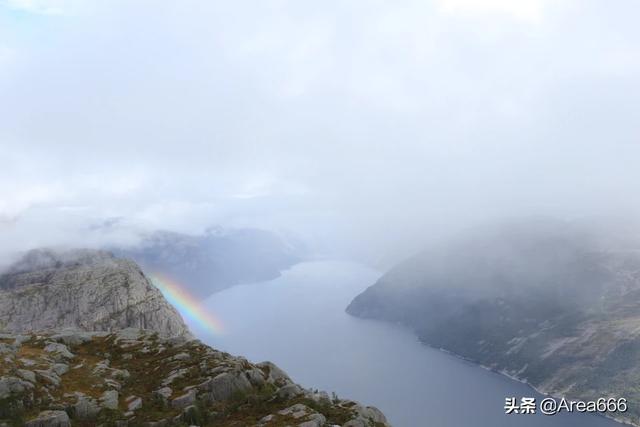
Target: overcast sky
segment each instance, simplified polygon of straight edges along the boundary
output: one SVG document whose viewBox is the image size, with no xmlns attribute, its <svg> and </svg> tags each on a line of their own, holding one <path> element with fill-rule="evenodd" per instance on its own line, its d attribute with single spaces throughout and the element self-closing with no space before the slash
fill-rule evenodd
<svg viewBox="0 0 640 427">
<path fill-rule="evenodd" d="M 291 231 L 337 244 L 403 251 L 428 235 L 488 218 L 523 214 L 547 214 L 567 217 L 637 213 L 640 178 L 640 26 L 640 2 L 587 0 L 282 1 L 176 1 L 0 0 L 0 255 L 12 250 L 52 244 L 94 244 L 128 238 L 131 230 L 164 228 L 195 233 L 210 225 L 263 227 Z"/>
</svg>

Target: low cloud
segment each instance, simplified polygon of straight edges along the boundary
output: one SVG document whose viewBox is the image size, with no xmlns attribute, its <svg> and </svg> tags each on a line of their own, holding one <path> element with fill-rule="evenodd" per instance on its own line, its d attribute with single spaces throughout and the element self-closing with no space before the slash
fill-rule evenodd
<svg viewBox="0 0 640 427">
<path fill-rule="evenodd" d="M 614 8 L 595 2 L 437 0 L 432 2 L 329 2 L 313 5 L 290 1 L 272 3 L 226 2 L 89 2 L 9 1 L 0 6 L 0 159 L 0 223 L 4 252 L 50 243 L 85 244 L 130 236 L 122 231 L 156 227 L 195 232 L 213 224 L 289 229 L 352 254 L 373 253 L 371 257 L 404 256 L 435 235 L 490 218 L 528 214 L 581 217 L 637 212 L 638 108 L 639 32 L 633 19 L 640 11 L 636 2 L 624 2 Z M 109 231 L 93 227 L 111 218 L 123 218 Z"/>
</svg>

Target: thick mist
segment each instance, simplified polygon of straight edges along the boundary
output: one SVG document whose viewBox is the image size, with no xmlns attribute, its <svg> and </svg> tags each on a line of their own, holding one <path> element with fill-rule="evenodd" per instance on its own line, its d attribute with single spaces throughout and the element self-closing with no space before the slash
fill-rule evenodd
<svg viewBox="0 0 640 427">
<path fill-rule="evenodd" d="M 41 245 L 98 246 L 136 242 L 140 232 L 160 229 L 197 234 L 213 225 L 263 228 L 295 233 L 325 252 L 353 256 L 385 266 L 420 249 L 425 243 L 480 223 L 521 216 L 542 215 L 573 221 L 614 216 L 628 218 L 637 213 L 639 97 L 640 33 L 635 21 L 640 5 L 632 1 L 616 2 L 523 0 L 519 2 L 452 0 L 303 4 L 299 2 L 95 2 L 64 0 L 10 0 L 0 4 L 0 249 L 2 256 Z"/>
</svg>

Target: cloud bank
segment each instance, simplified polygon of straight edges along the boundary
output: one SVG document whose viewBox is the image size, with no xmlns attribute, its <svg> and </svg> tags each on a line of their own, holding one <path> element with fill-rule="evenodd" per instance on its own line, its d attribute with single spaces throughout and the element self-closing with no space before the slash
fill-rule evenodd
<svg viewBox="0 0 640 427">
<path fill-rule="evenodd" d="M 3 253 L 44 244 L 94 244 L 131 239 L 130 230 L 164 228 L 195 233 L 212 224 L 287 229 L 353 252 L 406 253 L 429 237 L 474 221 L 506 215 L 547 214 L 569 217 L 617 214 L 634 215 L 637 210 L 639 100 L 640 34 L 634 19 L 640 11 L 637 1 L 621 1 L 614 7 L 597 1 L 489 0 L 306 2 L 198 2 L 10 0 L 0 4 L 0 229 Z M 117 217 L 118 227 L 96 227 Z"/>
</svg>

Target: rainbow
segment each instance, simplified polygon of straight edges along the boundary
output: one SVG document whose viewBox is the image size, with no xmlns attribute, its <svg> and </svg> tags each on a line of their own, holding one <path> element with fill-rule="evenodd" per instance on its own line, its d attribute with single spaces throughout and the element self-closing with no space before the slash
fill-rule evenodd
<svg viewBox="0 0 640 427">
<path fill-rule="evenodd" d="M 222 334 L 224 330 L 222 323 L 211 313 L 206 310 L 197 298 L 190 294 L 184 286 L 164 275 L 158 273 L 150 275 L 151 281 L 162 293 L 169 302 L 177 308 L 180 313 L 187 318 L 187 320 L 200 326 L 204 329 L 215 334 Z"/>
</svg>

